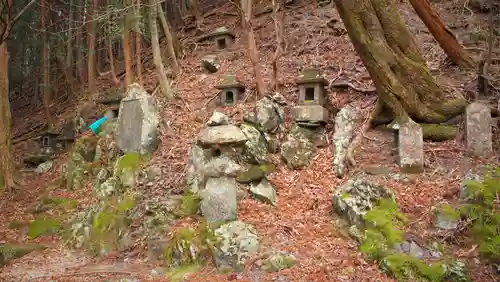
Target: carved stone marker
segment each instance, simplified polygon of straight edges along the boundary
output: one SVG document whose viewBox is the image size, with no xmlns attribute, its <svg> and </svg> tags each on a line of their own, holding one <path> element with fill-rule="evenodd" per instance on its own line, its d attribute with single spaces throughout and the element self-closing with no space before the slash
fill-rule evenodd
<svg viewBox="0 0 500 282">
<path fill-rule="evenodd" d="M 492 151 L 492 142 L 491 113 L 489 107 L 479 102 L 475 102 L 466 107 L 466 121 L 465 125 L 466 131 L 466 147 L 468 152 L 477 156 L 488 156 Z"/>
<path fill-rule="evenodd" d="M 423 171 L 424 162 L 423 139 L 423 132 L 421 126 L 411 120 L 405 124 L 401 125 L 398 131 L 398 151 L 399 165 L 402 171 L 406 173 L 419 173 Z"/>
<path fill-rule="evenodd" d="M 299 105 L 308 105 L 313 104 L 320 105 L 324 105 L 325 98 L 324 97 L 324 86 L 327 85 L 327 82 L 320 71 L 316 69 L 305 69 L 301 74 L 300 78 L 297 82 L 299 89 Z"/>
<path fill-rule="evenodd" d="M 157 133 L 159 122 L 159 116 L 152 97 L 139 85 L 135 83 L 130 85 L 126 94 L 121 103 L 119 113 L 117 125 L 117 136 L 116 140 L 119 148 L 126 153 L 131 152 L 138 152 L 142 154 L 150 153 L 158 146 Z"/>
</svg>

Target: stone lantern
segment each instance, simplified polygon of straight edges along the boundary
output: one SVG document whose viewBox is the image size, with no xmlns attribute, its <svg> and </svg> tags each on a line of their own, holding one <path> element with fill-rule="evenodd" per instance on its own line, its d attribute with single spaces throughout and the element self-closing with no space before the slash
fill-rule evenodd
<svg viewBox="0 0 500 282">
<path fill-rule="evenodd" d="M 218 85 L 214 87 L 221 90 L 221 104 L 225 106 L 230 106 L 236 104 L 243 94 L 245 89 L 242 83 L 235 78 L 237 77 L 233 74 L 226 74 L 223 81 Z"/>
<path fill-rule="evenodd" d="M 235 38 L 235 34 L 227 29 L 227 27 L 220 27 L 210 34 L 210 37 L 214 42 L 218 50 L 219 49 L 226 49 L 233 43 Z"/>
<path fill-rule="evenodd" d="M 319 105 L 324 106 L 325 97 L 324 99 L 325 94 L 324 87 L 327 83 L 326 79 L 323 76 L 319 70 L 310 68 L 312 69 L 305 69 L 302 73 L 297 83 L 299 90 L 299 105 L 308 105 L 312 104 Z"/>
</svg>

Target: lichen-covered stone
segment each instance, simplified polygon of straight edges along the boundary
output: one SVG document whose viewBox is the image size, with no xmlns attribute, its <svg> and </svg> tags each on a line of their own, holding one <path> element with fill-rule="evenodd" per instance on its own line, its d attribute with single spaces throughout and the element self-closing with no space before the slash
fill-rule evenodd
<svg viewBox="0 0 500 282">
<path fill-rule="evenodd" d="M 269 255 L 263 262 L 262 269 L 267 272 L 277 272 L 287 268 L 289 268 L 296 264 L 296 260 L 295 255 L 284 252 L 276 252 L 276 253 Z"/>
<path fill-rule="evenodd" d="M 42 163 L 38 165 L 36 169 L 35 168 L 35 172 L 40 174 L 48 172 L 53 166 L 53 162 L 52 160 L 48 160 L 48 161 Z"/>
<path fill-rule="evenodd" d="M 218 71 L 220 67 L 220 63 L 217 56 L 215 55 L 206 55 L 201 59 L 202 63 L 202 65 L 208 72 L 213 73 L 217 72 Z"/>
<path fill-rule="evenodd" d="M 255 108 L 257 124 L 263 132 L 273 132 L 278 129 L 279 125 L 282 123 L 284 116 L 283 110 L 280 105 L 275 102 L 272 98 L 266 96 L 257 102 Z"/>
<path fill-rule="evenodd" d="M 272 204 L 270 205 L 276 206 L 277 202 L 277 198 L 276 191 L 273 185 L 265 178 L 263 178 L 260 182 L 256 183 L 251 183 L 249 190 L 255 198 L 265 203 Z"/>
<path fill-rule="evenodd" d="M 250 163 L 255 163 L 260 164 L 269 163 L 271 160 L 268 152 L 267 143 L 264 137 L 258 129 L 253 126 L 249 124 L 243 123 L 240 128 L 247 139 L 247 141 L 244 146 L 244 153 L 246 161 Z"/>
<path fill-rule="evenodd" d="M 357 178 L 351 179 L 337 189 L 335 191 L 333 195 L 333 206 L 338 214 L 345 217 L 351 225 L 361 226 L 363 223 L 362 217 L 377 204 L 378 200 L 385 198 L 395 199 L 394 193 L 390 190 L 383 186 L 375 184 L 368 180 L 368 178 L 364 176 L 358 176 Z"/>
<path fill-rule="evenodd" d="M 123 187 L 120 181 L 117 177 L 110 177 L 100 185 L 99 186 L 95 186 L 95 192 L 96 196 L 100 199 L 104 199 L 108 197 L 110 197 L 114 195 L 120 194 L 124 191 L 122 189 Z"/>
<path fill-rule="evenodd" d="M 195 193 L 204 189 L 205 183 L 205 164 L 209 158 L 206 153 L 199 145 L 193 144 L 188 154 L 188 165 L 186 173 L 186 181 L 187 187 L 190 192 Z"/>
<path fill-rule="evenodd" d="M 243 145 L 247 140 L 247 139 L 241 130 L 237 127 L 233 125 L 219 125 L 221 126 L 208 127 L 202 130 L 198 137 L 198 143 L 203 147 L 218 145 Z"/>
<path fill-rule="evenodd" d="M 466 134 L 466 149 L 472 154 L 478 156 L 489 156 L 492 152 L 492 125 L 491 112 L 489 107 L 479 102 L 475 102 L 467 106 L 466 111 L 466 119 L 465 124 Z"/>
<path fill-rule="evenodd" d="M 212 177 L 222 177 L 220 176 L 236 177 L 245 170 L 244 168 L 233 160 L 227 156 L 219 156 L 221 157 L 216 157 L 205 163 L 203 170 L 204 176 L 205 178 Z"/>
<path fill-rule="evenodd" d="M 219 177 L 217 178 L 209 178 L 206 183 L 205 189 L 199 193 L 202 199 L 200 207 L 202 213 L 208 222 L 219 222 L 229 220 L 236 220 L 237 216 L 237 188 L 235 178 Z"/>
<path fill-rule="evenodd" d="M 400 125 L 398 132 L 398 150 L 399 164 L 402 171 L 408 173 L 418 173 L 423 171 L 424 161 L 423 138 L 423 134 L 421 126 L 410 119 L 407 123 Z"/>
<path fill-rule="evenodd" d="M 333 164 L 337 177 L 342 177 L 347 171 L 347 162 L 346 157 L 348 148 L 351 142 L 353 137 L 356 124 L 358 120 L 358 114 L 355 109 L 355 108 L 350 105 L 347 105 L 338 112 L 335 118 L 335 128 L 332 140 L 334 149 L 334 155 Z"/>
<path fill-rule="evenodd" d="M 214 126 L 225 125 L 229 125 L 229 117 L 223 113 L 215 111 L 207 123 L 207 126 Z"/>
<path fill-rule="evenodd" d="M 242 271 L 246 261 L 258 252 L 259 248 L 259 239 L 254 227 L 241 221 L 235 221 L 228 223 L 221 226 L 215 230 L 215 234 L 218 239 L 218 243 L 213 252 L 215 263 L 219 269 L 225 269 L 229 268 L 235 271 Z"/>
<path fill-rule="evenodd" d="M 459 191 L 459 197 L 462 202 L 468 202 L 472 200 L 472 198 L 470 195 L 468 186 L 466 185 L 466 181 L 477 181 L 482 182 L 484 178 L 483 176 L 477 173 L 473 170 L 469 170 L 465 175 L 462 180 L 460 184 Z"/>
<path fill-rule="evenodd" d="M 297 122 L 301 122 L 316 123 L 320 124 L 328 122 L 328 112 L 323 106 L 319 105 L 298 105 L 292 109 L 292 118 Z"/>
<path fill-rule="evenodd" d="M 22 257 L 27 254 L 34 251 L 38 250 L 42 250 L 48 247 L 37 244 L 12 244 L 0 243 L 0 266 L 3 266 L 13 259 Z"/>
<path fill-rule="evenodd" d="M 139 153 L 131 152 L 133 153 L 128 153 L 120 157 L 115 163 L 113 175 L 118 178 L 123 186 L 130 187 L 134 187 L 136 183 L 138 174 L 139 174 L 141 162 L 141 157 Z"/>
<path fill-rule="evenodd" d="M 284 159 L 289 166 L 295 169 L 303 168 L 308 164 L 314 152 L 314 147 L 312 141 L 308 137 L 304 130 L 300 130 L 300 129 L 297 125 L 293 125 L 288 135 L 287 134 L 287 139 L 281 146 L 281 154 Z"/>
</svg>

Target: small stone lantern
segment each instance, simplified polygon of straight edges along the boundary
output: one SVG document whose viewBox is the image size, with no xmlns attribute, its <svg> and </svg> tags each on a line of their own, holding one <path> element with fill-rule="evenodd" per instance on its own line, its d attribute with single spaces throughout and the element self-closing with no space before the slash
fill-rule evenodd
<svg viewBox="0 0 500 282">
<path fill-rule="evenodd" d="M 231 74 L 226 74 L 222 83 L 214 87 L 221 90 L 221 104 L 225 106 L 230 106 L 236 104 L 240 98 L 244 91 L 244 86 L 237 80 L 235 75 Z"/>
<path fill-rule="evenodd" d="M 57 145 L 58 141 L 57 138 L 58 138 L 60 134 L 54 130 L 50 129 L 40 135 L 40 145 L 42 152 L 46 151 L 50 151 L 52 152 L 56 150 L 58 146 Z"/>
<path fill-rule="evenodd" d="M 234 33 L 228 30 L 227 27 L 220 27 L 210 34 L 210 36 L 215 43 L 217 47 L 217 49 L 227 49 L 234 41 L 235 37 L 236 37 Z"/>
<path fill-rule="evenodd" d="M 110 118 L 117 118 L 119 113 L 120 104 L 123 97 L 124 96 L 120 93 L 112 93 L 114 94 L 107 95 L 97 100 L 98 103 L 102 104 L 107 106 L 106 116 Z"/>
<path fill-rule="evenodd" d="M 299 87 L 299 105 L 324 105 L 325 100 L 324 96 L 325 94 L 324 87 L 327 83 L 326 79 L 323 76 L 319 70 L 315 69 L 305 69 L 302 73 L 297 83 Z"/>
</svg>

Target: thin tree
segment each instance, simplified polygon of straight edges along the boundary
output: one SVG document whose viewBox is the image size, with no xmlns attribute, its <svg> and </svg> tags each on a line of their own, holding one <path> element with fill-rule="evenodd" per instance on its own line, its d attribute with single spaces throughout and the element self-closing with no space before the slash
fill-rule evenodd
<svg viewBox="0 0 500 282">
<path fill-rule="evenodd" d="M 90 6 L 88 16 L 89 19 L 87 23 L 87 30 L 88 52 L 89 52 L 88 57 L 88 80 L 89 92 L 93 93 L 97 92 L 96 79 L 96 68 L 95 64 L 96 44 L 96 29 L 97 23 L 94 17 L 97 12 L 97 0 L 90 0 Z"/>
<path fill-rule="evenodd" d="M 476 67 L 476 64 L 468 52 L 460 45 L 455 36 L 443 23 L 438 14 L 432 8 L 428 0 L 410 0 L 411 4 L 420 18 L 448 56 L 455 64 L 465 69 L 471 69 Z"/>
<path fill-rule="evenodd" d="M 157 16 L 157 8 L 158 4 L 156 0 L 149 0 L 149 21 L 151 37 L 151 42 L 153 54 L 153 59 L 161 90 L 168 100 L 173 100 L 174 96 L 173 91 L 170 86 L 169 81 L 166 75 L 165 69 L 162 61 L 160 48 L 159 43 L 159 39 L 156 20 Z"/>
<path fill-rule="evenodd" d="M 273 56 L 272 64 L 273 68 L 273 73 L 274 87 L 275 91 L 279 91 L 278 68 L 278 61 L 280 57 L 283 52 L 284 26 L 283 22 L 284 16 L 284 8 L 282 0 L 272 0 L 273 14 L 273 18 L 276 36 L 276 43 L 277 47 Z"/>
<path fill-rule="evenodd" d="M 127 11 L 123 25 L 124 25 L 124 29 L 122 37 L 122 41 L 123 51 L 125 63 L 125 88 L 127 89 L 129 85 L 133 83 L 134 79 L 132 68 L 132 60 L 130 44 L 131 33 L 129 27 L 131 13 Z M 132 4 L 130 0 L 126 1 L 127 6 L 127 10 L 129 10 Z"/>
<path fill-rule="evenodd" d="M 167 51 L 169 56 L 171 60 L 172 67 L 174 71 L 174 73 L 178 73 L 179 69 L 179 64 L 177 59 L 175 50 L 174 45 L 173 37 L 166 19 L 166 15 L 163 11 L 161 4 L 158 4 L 158 8 L 160 21 L 165 35 L 166 36 L 167 46 Z"/>
<path fill-rule="evenodd" d="M 47 9 L 46 5 L 45 0 L 41 0 L 41 21 L 43 37 L 42 59 L 43 73 L 43 102 L 47 123 L 49 129 L 53 128 L 53 123 L 52 116 L 50 108 L 51 100 L 50 84 L 49 77 L 50 69 L 49 46 L 49 42 L 47 34 Z"/>
<path fill-rule="evenodd" d="M 83 51 L 84 42 L 83 37 L 83 29 L 85 25 L 84 20 L 84 12 L 83 14 L 85 4 L 85 0 L 80 0 L 77 9 L 76 9 L 78 21 L 78 25 L 75 45 L 76 49 L 76 68 L 78 76 L 80 83 L 86 83 L 85 77 L 85 73 L 83 65 L 84 60 Z"/>
<path fill-rule="evenodd" d="M 136 22 L 135 30 L 136 28 L 135 37 L 135 42 L 136 60 L 137 72 L 138 78 L 140 85 L 143 85 L 142 71 L 141 52 L 141 39 L 140 24 L 139 26 L 140 21 L 138 19 Z M 136 4 L 136 10 L 137 18 L 141 18 L 141 1 L 137 0 Z"/>
</svg>

